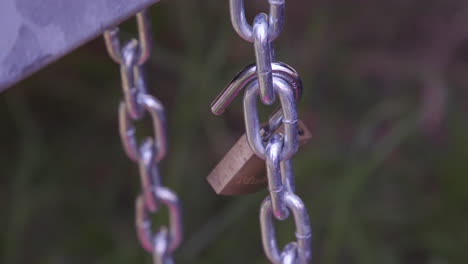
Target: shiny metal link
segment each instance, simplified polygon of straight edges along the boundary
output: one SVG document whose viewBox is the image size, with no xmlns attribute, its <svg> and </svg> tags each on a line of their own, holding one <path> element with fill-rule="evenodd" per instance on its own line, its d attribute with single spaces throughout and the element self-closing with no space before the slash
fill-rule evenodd
<svg viewBox="0 0 468 264">
<path fill-rule="evenodd" d="M 275 79 L 273 84 L 276 93 L 280 99 L 283 116 L 282 121 L 284 125 L 284 145 L 281 153 L 280 160 L 283 161 L 289 159 L 297 152 L 298 146 L 298 130 L 297 123 L 298 119 L 296 107 L 296 101 L 294 97 L 294 92 L 288 84 L 288 83 L 280 79 Z M 260 124 L 257 106 L 257 98 L 259 94 L 259 87 L 258 82 L 252 82 L 246 90 L 244 96 L 243 104 L 244 110 L 244 118 L 246 130 L 246 134 L 250 147 L 258 157 L 265 159 L 265 147 L 260 132 Z"/>
<path fill-rule="evenodd" d="M 246 19 L 244 5 L 244 0 L 230 0 L 230 12 L 231 20 L 233 27 L 238 34 L 245 40 L 250 42 L 254 42 L 253 31 L 252 26 L 249 25 Z M 269 0 L 270 9 L 268 17 L 269 27 L 268 37 L 269 41 L 275 40 L 279 35 L 283 27 L 284 23 L 284 16 L 285 0 Z"/>
<path fill-rule="evenodd" d="M 284 191 L 281 175 L 280 160 L 281 151 L 283 146 L 283 140 L 281 134 L 273 134 L 270 138 L 266 148 L 266 167 L 267 173 L 269 194 L 270 194 L 272 205 L 274 215 L 277 219 L 282 220 L 286 219 L 289 215 L 288 211 L 282 200 L 282 196 Z"/>
<path fill-rule="evenodd" d="M 156 150 L 156 154 L 153 159 L 157 162 L 161 161 L 165 157 L 167 150 L 167 139 L 165 125 L 165 120 L 164 109 L 161 103 L 157 99 L 150 95 L 146 94 L 139 95 L 141 107 L 150 114 L 152 120 L 154 133 L 153 139 L 154 139 Z M 122 102 L 119 108 L 119 124 L 120 136 L 127 156 L 134 161 L 138 161 L 141 160 L 138 143 L 136 137 L 136 131 L 131 118 L 127 110 L 126 104 Z"/>
<path fill-rule="evenodd" d="M 289 160 L 285 160 L 280 163 L 281 176 L 282 182 L 286 191 L 293 193 L 295 193 L 295 185 L 292 161 L 291 159 L 287 159 Z"/>
<path fill-rule="evenodd" d="M 302 264 L 308 264 L 312 257 L 311 248 L 311 244 L 312 232 L 308 214 L 304 204 L 298 196 L 289 192 L 284 192 L 282 199 L 287 207 L 293 215 L 296 228 L 295 232 L 297 249 L 297 261 L 293 263 Z M 262 237 L 262 241 L 265 253 L 270 261 L 275 264 L 281 264 L 284 259 L 284 254 L 278 250 L 276 238 L 276 233 L 273 221 L 273 215 L 272 200 L 269 195 L 262 203 L 260 211 L 260 222 Z"/>
<path fill-rule="evenodd" d="M 149 18 L 146 9 L 136 15 L 139 38 L 138 42 L 138 53 L 137 64 L 141 65 L 146 62 L 150 55 L 151 41 L 150 33 L 151 31 L 150 27 Z M 118 64 L 122 64 L 122 56 L 121 52 L 122 50 L 120 42 L 118 35 L 119 33 L 119 27 L 115 27 L 104 32 L 104 38 L 106 46 L 108 52 L 110 57 Z M 136 41 L 135 39 L 130 41 Z M 125 47 L 128 43 L 124 45 Z"/>
<path fill-rule="evenodd" d="M 272 68 L 271 64 L 273 59 L 272 56 L 272 51 L 271 44 L 268 38 L 268 18 L 266 14 L 261 13 L 256 16 L 254 22 L 253 30 L 254 34 L 254 47 L 256 59 L 257 71 L 257 76 L 260 88 L 260 95 L 261 101 L 265 104 L 269 105 L 275 102 L 275 93 L 273 89 L 273 85 Z"/>
<path fill-rule="evenodd" d="M 154 192 L 154 188 L 161 186 L 161 180 L 158 167 L 158 164 L 154 157 L 155 157 L 156 153 L 156 147 L 153 140 L 151 138 L 147 138 L 143 143 L 140 148 L 140 155 L 139 166 L 140 178 L 142 193 L 147 209 L 151 212 L 155 212 L 158 208 L 158 202 Z"/>
<path fill-rule="evenodd" d="M 269 137 L 268 143 L 266 147 L 266 166 L 269 192 L 272 200 L 273 213 L 277 219 L 282 220 L 286 219 L 289 215 L 288 211 L 283 202 L 282 201 L 282 196 L 284 192 L 289 192 L 294 193 L 295 186 L 294 185 L 294 177 L 292 165 L 292 161 L 290 160 L 280 161 L 280 156 L 283 145 L 283 138 L 281 134 L 275 133 Z"/>
<path fill-rule="evenodd" d="M 132 119 L 140 119 L 143 114 L 142 108 L 138 100 L 139 100 L 138 95 L 146 93 L 146 84 L 142 75 L 142 71 L 141 66 L 137 65 L 138 42 L 135 40 L 131 40 L 122 50 L 122 63 L 120 67 L 121 75 L 122 87 L 126 104 L 127 110 Z"/>
<path fill-rule="evenodd" d="M 155 187 L 153 191 L 156 198 L 169 209 L 169 222 L 167 239 L 168 246 L 166 251 L 170 254 L 180 245 L 182 238 L 182 222 L 180 204 L 176 194 L 168 188 L 162 187 Z M 162 230 L 153 233 L 151 229 L 151 221 L 149 211 L 145 203 L 144 198 L 141 194 L 136 201 L 136 227 L 139 240 L 143 248 L 149 252 L 153 252 L 154 247 L 158 245 L 154 245 L 155 235 Z"/>
<path fill-rule="evenodd" d="M 269 39 L 270 41 L 274 41 L 280 34 L 282 30 L 284 25 L 285 15 L 285 0 L 269 0 L 269 2 L 270 8 L 268 17 L 269 19 Z"/>
</svg>

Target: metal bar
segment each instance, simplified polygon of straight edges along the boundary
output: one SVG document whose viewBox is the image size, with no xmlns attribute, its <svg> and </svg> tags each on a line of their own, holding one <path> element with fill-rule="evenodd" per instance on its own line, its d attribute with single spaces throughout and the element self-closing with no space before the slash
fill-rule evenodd
<svg viewBox="0 0 468 264">
<path fill-rule="evenodd" d="M 63 56 L 92 39 L 102 34 L 105 29 L 117 24 L 160 0 L 32 0 L 0 0 L 0 92 Z"/>
</svg>

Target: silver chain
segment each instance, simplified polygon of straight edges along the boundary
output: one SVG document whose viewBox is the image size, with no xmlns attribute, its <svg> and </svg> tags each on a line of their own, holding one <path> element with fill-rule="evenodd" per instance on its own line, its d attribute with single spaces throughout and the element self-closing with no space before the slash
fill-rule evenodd
<svg viewBox="0 0 468 264">
<path fill-rule="evenodd" d="M 244 0 L 230 0 L 230 11 L 232 24 L 237 33 L 244 39 L 254 43 L 256 62 L 256 79 L 248 83 L 244 82 L 246 88 L 243 102 L 246 133 L 249 144 L 254 153 L 266 161 L 269 195 L 262 203 L 260 209 L 260 222 L 264 251 L 269 260 L 275 264 L 306 264 L 310 262 L 312 256 L 311 249 L 312 232 L 306 207 L 300 197 L 295 194 L 294 175 L 291 159 L 298 150 L 298 117 L 296 104 L 298 97 L 297 87 L 290 79 L 279 76 L 272 71 L 272 65 L 274 65 L 274 53 L 271 42 L 278 37 L 284 23 L 284 12 L 285 0 L 269 0 L 270 8 L 269 15 L 261 13 L 255 17 L 253 27 L 246 22 L 244 6 Z M 284 133 L 274 133 L 265 141 L 265 136 L 260 126 L 257 105 L 258 96 L 265 105 L 272 105 L 278 96 L 281 106 L 281 115 L 276 114 L 269 121 L 270 125 L 281 120 L 284 129 Z M 296 228 L 296 241 L 287 244 L 282 251 L 278 249 L 273 219 L 284 220 L 288 218 L 291 212 L 293 216 Z M 213 106 L 215 112 L 221 113 L 232 100 L 227 91 Z M 233 89 L 231 94 L 236 94 L 242 87 L 238 86 Z"/>
<path fill-rule="evenodd" d="M 151 44 L 149 20 L 146 11 L 136 14 L 138 28 L 139 40 L 133 39 L 129 41 L 122 47 L 118 35 L 118 27 L 105 31 L 104 36 L 107 49 L 111 58 L 120 65 L 121 76 L 124 98 L 119 107 L 119 120 L 120 136 L 126 153 L 129 158 L 138 164 L 141 184 L 142 193 L 136 199 L 135 219 L 138 238 L 143 248 L 153 254 L 153 263 L 158 264 L 173 264 L 172 254 L 180 245 L 182 238 L 182 221 L 180 204 L 177 195 L 171 190 L 162 185 L 158 167 L 160 161 L 165 157 L 167 149 L 167 143 L 164 107 L 156 98 L 147 93 L 146 84 L 143 72 L 143 65 L 149 59 Z M 154 133 L 153 137 L 147 137 L 140 145 L 136 138 L 136 130 L 132 122 L 140 120 L 147 112 L 152 120 Z M 152 229 L 151 215 L 159 210 L 161 205 L 165 205 L 169 212 L 169 227 L 164 226 L 154 233 Z"/>
</svg>

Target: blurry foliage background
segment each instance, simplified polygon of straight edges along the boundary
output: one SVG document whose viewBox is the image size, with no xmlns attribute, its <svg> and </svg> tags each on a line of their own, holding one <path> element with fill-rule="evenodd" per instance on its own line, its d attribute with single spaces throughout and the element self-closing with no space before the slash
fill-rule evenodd
<svg viewBox="0 0 468 264">
<path fill-rule="evenodd" d="M 308 206 L 314 231 L 314 263 L 389 263 L 465 263 L 468 258 L 468 176 L 468 92 L 468 1 L 399 0 L 385 1 L 304 0 L 287 2 L 287 21 L 281 37 L 275 42 L 277 59 L 293 66 L 300 72 L 305 86 L 299 114 L 313 129 L 313 141 L 302 149 L 294 161 L 299 194 Z M 117 129 L 117 105 L 122 96 L 119 81 L 119 68 L 108 57 L 100 37 L 0 95 L 0 118 L 4 127 L 0 130 L 0 227 L 0 263 L 151 263 L 151 257 L 139 247 L 134 230 L 133 207 L 139 185 L 136 165 L 127 159 L 121 147 Z M 240 197 L 218 197 L 204 179 L 215 164 L 243 132 L 243 118 L 239 98 L 223 117 L 216 117 L 209 113 L 209 103 L 240 69 L 254 61 L 252 45 L 239 38 L 231 28 L 227 0 L 165 0 L 151 8 L 154 38 L 151 61 L 147 64 L 150 89 L 167 107 L 170 139 L 170 155 L 161 163 L 164 183 L 179 193 L 183 202 L 185 223 L 185 242 L 176 254 L 176 263 L 267 263 L 261 247 L 258 217 L 259 206 L 266 192 Z M 278 234 L 283 244 L 293 238 L 292 220 L 277 224 Z M 258 12 L 267 8 L 266 1 L 245 1 L 249 20 Z M 135 35 L 133 20 L 122 27 L 126 35 Z M 160 224 L 166 221 L 164 216 L 157 216 L 155 222 Z"/>
</svg>

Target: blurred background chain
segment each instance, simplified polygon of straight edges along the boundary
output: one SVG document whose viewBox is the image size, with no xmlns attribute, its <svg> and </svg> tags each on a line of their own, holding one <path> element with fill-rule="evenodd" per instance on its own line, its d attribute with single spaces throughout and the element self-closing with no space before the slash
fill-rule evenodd
<svg viewBox="0 0 468 264">
<path fill-rule="evenodd" d="M 177 195 L 171 190 L 162 186 L 159 170 L 159 162 L 165 157 L 167 149 L 166 124 L 163 105 L 154 97 L 148 94 L 143 69 L 144 64 L 150 56 L 151 40 L 151 33 L 148 16 L 146 10 L 136 14 L 139 36 L 139 40 L 133 39 L 129 41 L 121 48 L 117 26 L 103 33 L 107 49 L 111 58 L 121 66 L 121 71 L 122 86 L 125 100 L 120 103 L 119 114 L 120 135 L 125 150 L 129 158 L 139 164 L 142 194 L 137 197 L 135 208 L 135 220 L 138 237 L 143 248 L 149 252 L 153 253 L 154 264 L 173 264 L 172 254 L 180 245 L 182 238 L 182 224 L 180 204 Z M 146 138 L 142 144 L 138 145 L 136 137 L 136 130 L 131 122 L 141 120 L 145 113 L 148 113 L 152 121 L 155 136 Z M 163 227 L 153 234 L 151 213 L 156 213 L 162 205 L 168 206 L 169 212 L 169 227 Z"/>
</svg>

